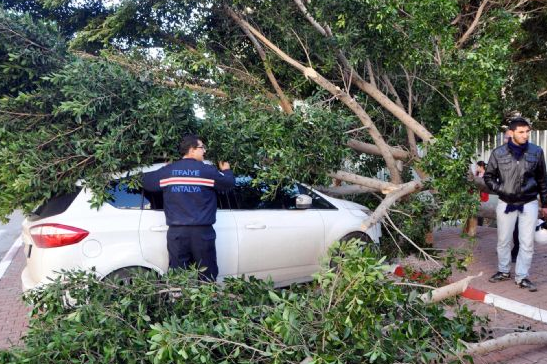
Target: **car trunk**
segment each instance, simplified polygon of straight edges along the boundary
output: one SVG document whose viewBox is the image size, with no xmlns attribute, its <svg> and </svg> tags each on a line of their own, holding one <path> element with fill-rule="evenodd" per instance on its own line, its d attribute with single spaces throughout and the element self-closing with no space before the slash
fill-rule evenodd
<svg viewBox="0 0 547 364">
<path fill-rule="evenodd" d="M 35 245 L 31 235 L 30 230 L 33 226 L 49 221 L 51 217 L 64 213 L 70 206 L 82 189 L 78 186 L 77 190 L 71 193 L 58 195 L 53 197 L 41 205 L 29 216 L 22 222 L 22 237 L 26 262 L 27 277 L 31 279 L 34 283 L 38 283 L 40 279 L 39 277 L 43 277 L 45 270 L 49 270 L 49 266 L 46 267 L 46 257 L 48 249 L 39 248 Z"/>
</svg>

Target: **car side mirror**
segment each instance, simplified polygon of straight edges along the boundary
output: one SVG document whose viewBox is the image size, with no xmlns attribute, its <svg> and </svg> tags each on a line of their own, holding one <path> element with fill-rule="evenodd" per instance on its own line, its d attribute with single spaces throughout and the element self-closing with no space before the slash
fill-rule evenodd
<svg viewBox="0 0 547 364">
<path fill-rule="evenodd" d="M 309 196 L 304 194 L 300 194 L 296 196 L 296 208 L 299 209 L 307 209 L 311 207 L 312 205 L 312 198 Z"/>
</svg>

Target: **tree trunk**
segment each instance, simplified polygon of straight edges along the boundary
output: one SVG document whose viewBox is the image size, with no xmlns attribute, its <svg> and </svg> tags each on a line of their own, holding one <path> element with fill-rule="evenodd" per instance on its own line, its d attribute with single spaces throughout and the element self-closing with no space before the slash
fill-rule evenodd
<svg viewBox="0 0 547 364">
<path fill-rule="evenodd" d="M 465 224 L 462 232 L 470 237 L 475 237 L 477 231 L 478 221 L 477 217 L 471 217 L 469 218 L 468 218 Z"/>
</svg>

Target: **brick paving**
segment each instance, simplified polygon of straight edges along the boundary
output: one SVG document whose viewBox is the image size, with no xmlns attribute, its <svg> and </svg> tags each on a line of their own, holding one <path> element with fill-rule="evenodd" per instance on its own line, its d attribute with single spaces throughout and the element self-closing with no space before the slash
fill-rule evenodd
<svg viewBox="0 0 547 364">
<path fill-rule="evenodd" d="M 493 284 L 488 281 L 489 277 L 497 271 L 497 256 L 496 247 L 497 241 L 496 228 L 479 227 L 475 241 L 473 242 L 460 236 L 461 228 L 442 228 L 434 234 L 434 247 L 442 249 L 452 248 L 473 249 L 473 260 L 469 266 L 467 272 L 455 272 L 450 280 L 455 281 L 469 275 L 477 275 L 482 271 L 483 275 L 472 280 L 470 284 L 471 287 L 543 309 L 547 308 L 546 294 L 547 290 L 547 246 L 536 246 L 534 257 L 530 273 L 530 279 L 538 286 L 538 292 L 531 292 L 517 287 L 513 280 Z M 529 328 L 535 331 L 547 331 L 547 324 L 508 312 L 483 303 L 465 300 L 466 304 L 478 314 L 487 315 L 491 320 L 489 325 L 493 337 L 499 337 L 523 328 Z M 537 364 L 547 364 L 547 346 L 518 346 L 481 356 L 474 357 L 476 363 Z M 512 274 L 514 274 L 514 263 Z"/>
<path fill-rule="evenodd" d="M 5 349 L 15 345 L 21 344 L 20 338 L 27 331 L 29 308 L 25 306 L 21 299 L 22 290 L 21 285 L 20 275 L 25 264 L 25 259 L 22 246 L 20 247 L 11 264 L 0 281 L 0 349 Z"/>
<path fill-rule="evenodd" d="M 547 305 L 546 295 L 547 289 L 547 246 L 537 247 L 532 266 L 530 279 L 538 285 L 538 292 L 533 293 L 517 288 L 512 281 L 493 284 L 488 282 L 489 276 L 495 273 L 497 265 L 496 246 L 496 230 L 488 227 L 479 227 L 476 242 L 471 242 L 460 237 L 460 228 L 444 228 L 434 234 L 435 247 L 442 249 L 451 247 L 456 248 L 473 249 L 473 260 L 466 273 L 454 273 L 453 280 L 484 271 L 483 276 L 473 280 L 471 286 L 485 291 L 538 307 L 546 309 Z M 0 281 L 0 350 L 15 345 L 21 344 L 20 338 L 26 331 L 29 310 L 21 301 L 21 290 L 20 275 L 25 263 L 22 247 L 20 248 L 12 263 Z M 489 326 L 493 337 L 498 337 L 522 328 L 530 328 L 537 331 L 547 330 L 547 324 L 532 320 L 482 303 L 466 300 L 467 305 L 474 310 L 477 314 L 488 315 L 491 321 Z M 494 363 L 517 364 L 547 364 L 547 346 L 519 346 L 488 354 L 484 356 L 475 356 L 475 363 L 486 364 Z"/>
</svg>

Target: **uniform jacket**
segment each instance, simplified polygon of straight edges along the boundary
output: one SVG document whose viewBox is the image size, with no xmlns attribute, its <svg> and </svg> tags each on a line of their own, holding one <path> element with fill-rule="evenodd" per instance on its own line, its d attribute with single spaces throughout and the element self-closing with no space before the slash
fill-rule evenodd
<svg viewBox="0 0 547 364">
<path fill-rule="evenodd" d="M 539 193 L 542 204 L 542 207 L 547 207 L 547 184 L 545 160 L 543 150 L 538 146 L 528 142 L 528 146 L 520 160 L 516 160 L 513 156 L 507 144 L 498 147 L 493 151 L 488 163 L 486 171 L 484 175 L 484 180 L 487 186 L 498 195 L 501 200 L 510 204 L 523 204 L 535 200 Z"/>
<path fill-rule="evenodd" d="M 171 226 L 188 225 L 212 225 L 216 222 L 217 199 L 215 190 L 225 191 L 235 187 L 235 179 L 232 170 L 218 171 L 214 166 L 189 158 L 185 158 L 165 166 L 154 172 L 146 174 L 143 180 L 144 189 L 155 192 L 163 191 L 164 207 L 167 225 Z"/>
</svg>

